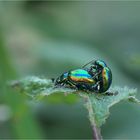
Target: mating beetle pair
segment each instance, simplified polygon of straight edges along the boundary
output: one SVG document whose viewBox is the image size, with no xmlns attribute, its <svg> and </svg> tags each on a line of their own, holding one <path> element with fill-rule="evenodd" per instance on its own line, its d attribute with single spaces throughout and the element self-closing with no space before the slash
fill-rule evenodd
<svg viewBox="0 0 140 140">
<path fill-rule="evenodd" d="M 100 60 L 96 60 L 88 63 L 81 68 L 79 69 L 69 71 L 64 73 L 59 77 L 55 80 L 55 86 L 63 86 L 72 88 L 80 90 L 89 91 L 91 91 L 95 93 L 102 93 L 106 92 L 109 88 L 112 82 L 112 73 L 110 69 L 106 64 L 104 61 Z"/>
</svg>

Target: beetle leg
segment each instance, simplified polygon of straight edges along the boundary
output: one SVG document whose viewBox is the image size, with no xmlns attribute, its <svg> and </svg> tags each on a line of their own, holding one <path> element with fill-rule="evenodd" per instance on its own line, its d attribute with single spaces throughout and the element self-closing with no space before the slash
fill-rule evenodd
<svg viewBox="0 0 140 140">
<path fill-rule="evenodd" d="M 97 83 L 92 86 L 91 85 L 90 91 L 92 91 L 96 93 L 98 93 L 98 89 L 99 83 L 98 81 Z"/>
<path fill-rule="evenodd" d="M 117 90 L 116 92 L 112 93 L 114 92 L 105 92 L 105 95 L 110 96 L 116 96 L 118 94 Z"/>
<path fill-rule="evenodd" d="M 94 78 L 98 76 L 100 74 L 101 74 L 102 71 L 101 70 L 95 74 L 92 78 Z"/>
<path fill-rule="evenodd" d="M 54 85 L 54 88 L 60 88 L 66 85 L 63 83 L 60 84 L 58 84 Z"/>
<path fill-rule="evenodd" d="M 78 89 L 73 83 L 67 80 L 67 84 L 69 84 L 72 88 L 77 89 Z"/>
<path fill-rule="evenodd" d="M 60 87 L 60 88 L 66 85 L 66 81 L 68 80 L 64 79 L 60 82 L 58 84 L 55 79 L 55 82 L 54 80 L 55 86 L 56 87 Z"/>
</svg>

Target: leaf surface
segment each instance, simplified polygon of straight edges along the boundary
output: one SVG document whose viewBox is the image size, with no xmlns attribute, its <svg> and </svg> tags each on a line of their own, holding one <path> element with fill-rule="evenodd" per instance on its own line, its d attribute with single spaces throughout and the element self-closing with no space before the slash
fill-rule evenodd
<svg viewBox="0 0 140 140">
<path fill-rule="evenodd" d="M 135 97 L 137 90 L 135 89 L 131 89 L 127 87 L 122 88 L 118 87 L 110 88 L 109 94 L 110 93 L 114 94 L 112 95 L 107 95 L 106 93 L 102 94 L 92 93 L 91 92 L 89 93 L 81 91 L 77 91 L 69 88 L 56 88 L 53 83 L 52 80 L 33 76 L 32 77 L 28 77 L 12 83 L 12 86 L 19 90 L 20 92 L 25 94 L 33 98 L 34 99 L 39 100 L 49 95 L 53 94 L 57 94 L 63 93 L 66 95 L 72 94 L 76 93 L 77 94 L 85 100 L 83 100 L 84 102 L 83 103 L 87 109 L 89 114 L 89 119 L 91 123 L 92 124 L 96 124 L 97 127 L 99 127 L 103 124 L 104 124 L 106 120 L 109 116 L 110 112 L 109 111 L 110 107 L 111 107 L 121 101 L 129 100 L 128 101 L 140 104 L 140 101 Z"/>
</svg>

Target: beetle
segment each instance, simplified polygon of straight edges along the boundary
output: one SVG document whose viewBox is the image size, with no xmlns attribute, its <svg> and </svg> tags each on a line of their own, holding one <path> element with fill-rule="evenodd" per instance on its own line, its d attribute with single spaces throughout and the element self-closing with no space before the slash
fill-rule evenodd
<svg viewBox="0 0 140 140">
<path fill-rule="evenodd" d="M 98 78 L 96 79 L 98 79 L 97 86 L 98 84 L 97 91 L 97 92 L 102 93 L 106 92 L 109 88 L 112 82 L 112 74 L 111 70 L 107 67 L 104 67 L 100 72 L 100 74 L 98 74 Z"/>
<path fill-rule="evenodd" d="M 73 88 L 78 90 L 91 91 L 97 93 L 102 93 L 106 92 L 109 88 L 112 82 L 112 73 L 111 71 L 104 61 L 100 60 L 93 60 L 95 61 L 91 61 L 85 65 L 81 68 L 79 69 L 71 70 L 62 74 L 62 75 L 57 78 L 56 78 L 55 82 L 55 86 L 63 86 Z"/>
<path fill-rule="evenodd" d="M 88 73 L 89 72 L 83 69 L 75 69 L 77 70 L 72 70 L 68 72 L 63 73 L 61 76 L 56 79 L 55 84 L 56 85 L 69 87 L 80 90 L 94 91 L 96 84 L 97 81 L 94 80 L 94 78 L 92 78 L 92 76 Z"/>
<path fill-rule="evenodd" d="M 83 69 L 87 70 L 90 75 L 94 74 L 93 75 L 95 79 L 96 77 L 97 84 L 96 82 L 97 87 L 96 88 L 96 92 L 101 93 L 106 92 L 109 88 L 112 82 L 112 74 L 111 70 L 103 60 L 94 60 L 96 61 L 91 61 L 82 67 Z M 89 69 L 88 66 L 88 65 L 90 65 Z"/>
</svg>

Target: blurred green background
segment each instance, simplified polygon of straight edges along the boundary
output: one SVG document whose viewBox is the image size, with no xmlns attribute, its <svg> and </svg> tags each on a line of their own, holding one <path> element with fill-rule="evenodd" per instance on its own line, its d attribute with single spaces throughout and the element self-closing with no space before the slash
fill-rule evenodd
<svg viewBox="0 0 140 140">
<path fill-rule="evenodd" d="M 63 72 L 80 67 L 93 59 L 103 59 L 109 66 L 112 70 L 113 74 L 113 82 L 112 86 L 128 86 L 131 88 L 137 88 L 139 94 L 140 73 L 140 2 L 108 2 L 88 2 L 80 1 L 74 2 L 29 1 L 23 0 L 14 2 L 2 1 L 0 3 L 0 90 L 0 138 L 73 138 L 92 138 L 92 132 L 89 121 L 87 116 L 87 112 L 80 100 L 76 102 L 71 100 L 75 100 L 69 96 L 61 99 L 59 102 L 48 102 L 44 100 L 41 102 L 27 102 L 27 97 L 9 89 L 6 85 L 8 81 L 33 75 L 40 76 L 44 76 L 50 78 L 59 76 Z M 126 138 L 124 139 L 140 138 L 140 106 L 126 102 L 117 105 L 111 109 L 111 114 L 107 122 L 102 128 L 102 133 L 104 138 L 121 139 Z M 56 100 L 60 96 L 51 96 Z M 140 98 L 140 94 L 136 95 Z"/>
</svg>

